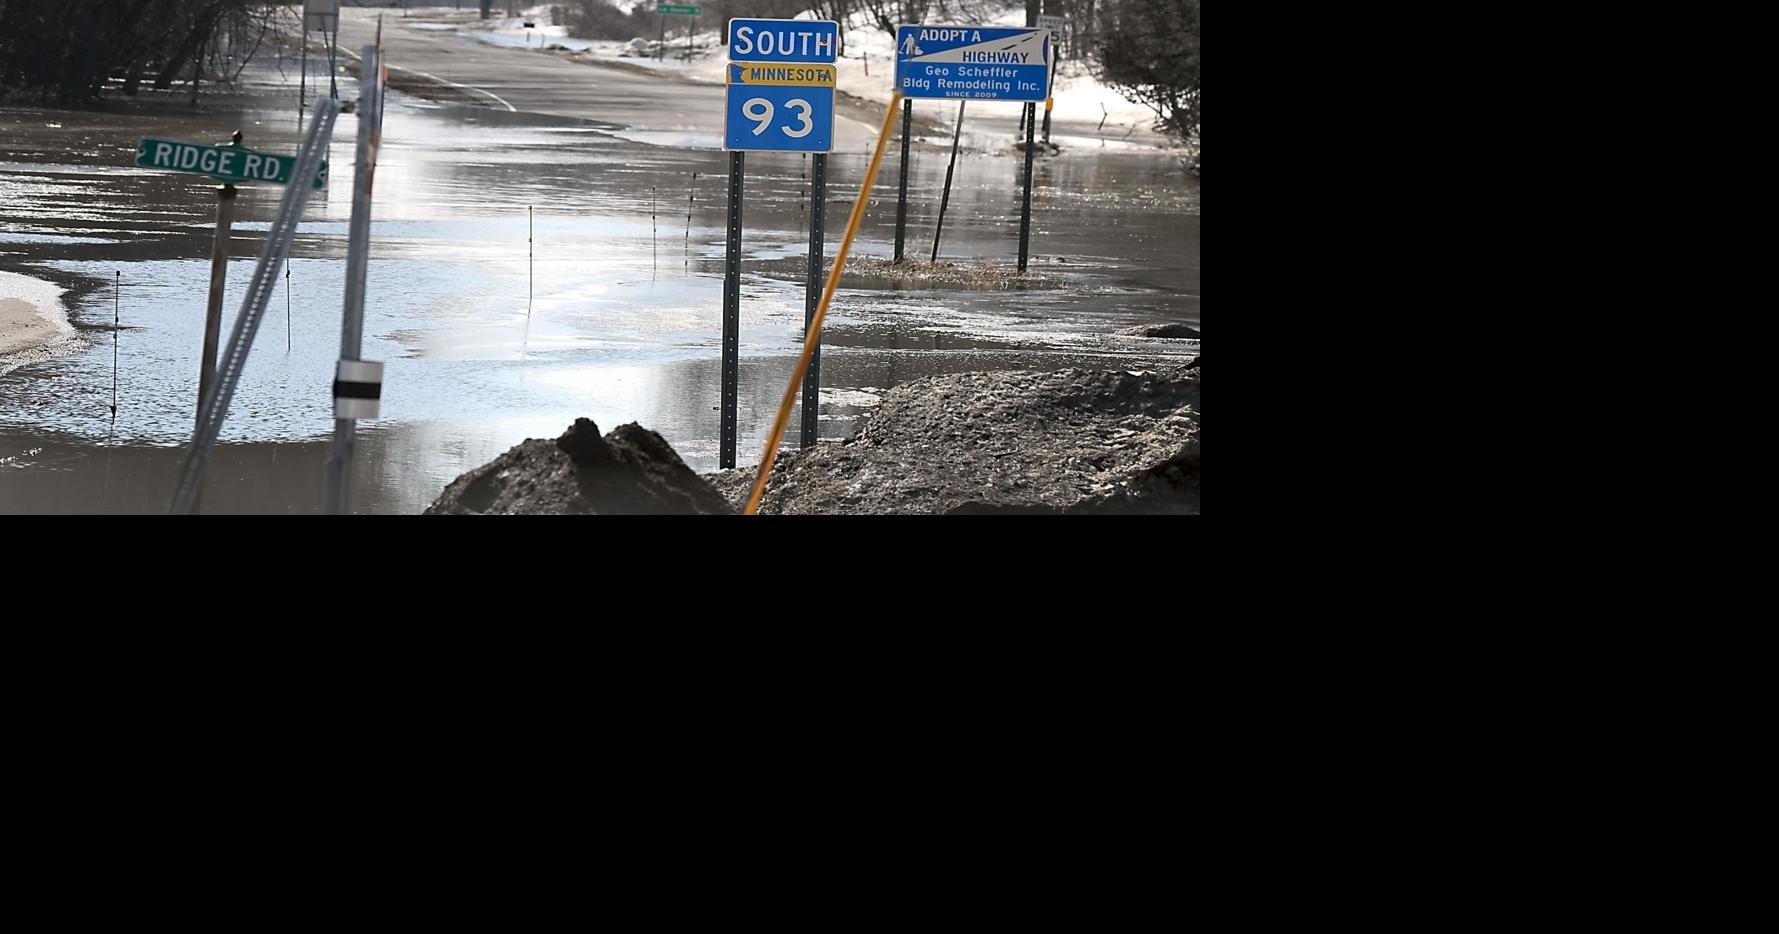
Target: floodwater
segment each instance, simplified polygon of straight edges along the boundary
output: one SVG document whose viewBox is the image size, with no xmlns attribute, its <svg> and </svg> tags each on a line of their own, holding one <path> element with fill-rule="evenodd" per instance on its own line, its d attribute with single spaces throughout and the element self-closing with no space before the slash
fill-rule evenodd
<svg viewBox="0 0 1779 934">
<path fill-rule="evenodd" d="M 581 415 L 608 429 L 633 420 L 662 434 L 695 471 L 717 468 L 727 153 L 627 141 L 610 124 L 390 96 L 377 175 L 362 357 L 387 362 L 381 419 L 360 423 L 353 502 L 358 513 L 418 513 L 454 478 L 528 437 L 554 437 Z M 118 113 L 0 108 L 0 268 L 57 283 L 78 338 L 46 356 L 0 361 L 0 512 L 150 513 L 164 511 L 195 413 L 215 197 L 209 179 L 134 168 L 133 147 L 141 136 L 220 142 L 238 127 L 255 150 L 296 151 L 295 85 L 266 62 L 246 74 L 246 94 L 209 99 L 200 113 L 157 103 Z M 823 333 L 821 438 L 843 439 L 889 386 L 933 373 L 996 368 L 1145 367 L 1192 353 L 1175 343 L 1113 336 L 1133 324 L 1200 321 L 1198 184 L 1166 153 L 1083 151 L 1038 160 L 1032 218 L 1033 269 L 1046 275 L 1044 287 L 970 289 L 848 276 Z M 204 512 L 313 513 L 320 511 L 338 337 L 357 118 L 342 113 L 333 132 L 331 188 L 313 194 L 224 426 L 203 498 Z M 809 163 L 800 156 L 749 154 L 744 199 L 739 462 L 756 463 L 802 342 Z M 940 258 L 1010 270 L 1017 258 L 1021 155 L 1010 151 L 959 158 Z M 281 189 L 243 185 L 237 204 L 221 336 L 226 343 Z M 909 175 L 908 255 L 928 257 L 949 151 L 917 147 Z M 853 253 L 887 258 L 893 251 L 898 154 L 891 147 Z M 837 154 L 828 160 L 827 255 L 836 252 L 867 159 Z M 356 97 L 357 83 L 342 74 L 341 97 Z"/>
</svg>

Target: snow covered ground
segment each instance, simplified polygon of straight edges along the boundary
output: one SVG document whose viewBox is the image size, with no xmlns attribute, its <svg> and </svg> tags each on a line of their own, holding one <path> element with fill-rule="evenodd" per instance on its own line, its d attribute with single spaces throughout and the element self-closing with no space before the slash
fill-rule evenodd
<svg viewBox="0 0 1779 934">
<path fill-rule="evenodd" d="M 59 344 L 65 353 L 74 338 L 74 330 L 69 323 L 61 301 L 62 289 L 46 281 L 14 273 L 0 272 L 0 375 L 53 354 Z"/>
</svg>

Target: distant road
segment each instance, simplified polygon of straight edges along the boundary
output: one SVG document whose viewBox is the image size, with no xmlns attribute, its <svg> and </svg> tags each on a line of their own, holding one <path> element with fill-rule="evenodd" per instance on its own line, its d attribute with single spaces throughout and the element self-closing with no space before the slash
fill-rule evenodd
<svg viewBox="0 0 1779 934">
<path fill-rule="evenodd" d="M 375 39 L 376 13 L 383 12 L 383 45 L 389 66 L 422 73 L 469 90 L 468 95 L 493 108 L 588 119 L 621 128 L 625 137 L 668 145 L 697 145 L 720 150 L 726 93 L 722 86 L 685 82 L 670 76 L 655 76 L 613 67 L 572 62 L 539 52 L 492 45 L 449 30 L 413 28 L 396 10 L 358 10 L 343 8 L 339 45 L 355 52 Z M 865 151 L 873 144 L 877 129 L 836 114 L 836 151 Z"/>
</svg>

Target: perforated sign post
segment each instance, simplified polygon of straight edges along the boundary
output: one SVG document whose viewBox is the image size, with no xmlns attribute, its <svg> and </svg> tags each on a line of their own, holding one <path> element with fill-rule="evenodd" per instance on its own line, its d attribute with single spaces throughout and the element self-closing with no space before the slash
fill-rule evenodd
<svg viewBox="0 0 1779 934">
<path fill-rule="evenodd" d="M 819 302 L 826 153 L 832 149 L 838 39 L 838 23 L 831 21 L 736 18 L 729 21 L 729 55 L 724 147 L 729 153 L 729 203 L 724 296 L 721 431 L 719 465 L 724 468 L 735 467 L 738 409 L 739 265 L 745 152 L 753 151 L 811 153 L 811 232 L 806 290 L 806 334 Z M 804 444 L 814 444 L 814 411 L 819 383 L 818 362 L 813 360 L 805 380 Z"/>
<path fill-rule="evenodd" d="M 1049 30 L 1039 27 L 994 27 L 924 25 L 900 25 L 897 34 L 896 88 L 907 98 L 951 99 L 1026 102 L 1024 187 L 1018 269 L 1024 273 L 1028 264 L 1031 189 L 1034 147 L 1035 102 L 1047 100 L 1050 86 L 1051 43 Z"/>
</svg>

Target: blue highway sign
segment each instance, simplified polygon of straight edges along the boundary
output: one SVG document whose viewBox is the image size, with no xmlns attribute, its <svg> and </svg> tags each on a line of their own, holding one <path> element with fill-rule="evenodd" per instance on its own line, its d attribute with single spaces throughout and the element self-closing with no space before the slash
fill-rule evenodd
<svg viewBox="0 0 1779 934">
<path fill-rule="evenodd" d="M 832 150 L 838 25 L 831 21 L 748 19 L 731 19 L 724 149 L 732 151 L 768 151 L 826 153 Z"/>
<path fill-rule="evenodd" d="M 1044 29 L 1029 27 L 992 27 L 905 25 L 898 28 L 896 86 L 906 98 L 957 98 L 979 100 L 1043 101 L 1048 88 L 1049 33 Z"/>
</svg>

